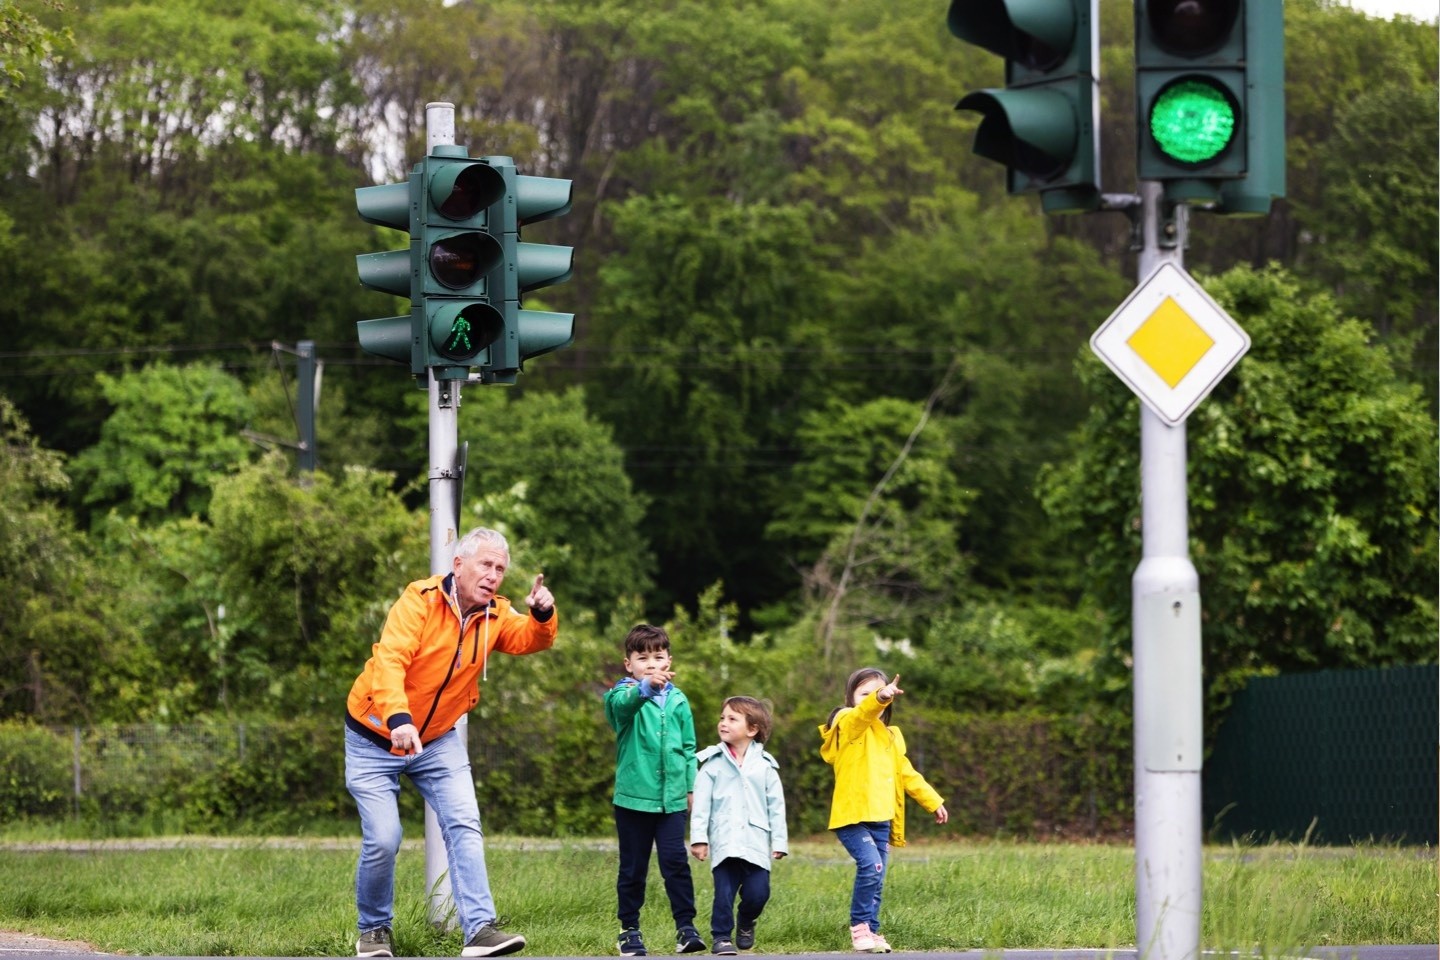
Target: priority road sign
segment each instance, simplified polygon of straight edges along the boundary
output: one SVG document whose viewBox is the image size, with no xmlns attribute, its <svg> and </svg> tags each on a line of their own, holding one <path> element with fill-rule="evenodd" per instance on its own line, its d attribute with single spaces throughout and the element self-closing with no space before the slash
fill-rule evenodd
<svg viewBox="0 0 1440 960">
<path fill-rule="evenodd" d="M 1249 349 L 1249 336 L 1183 269 L 1168 261 L 1153 271 L 1090 337 L 1091 350 L 1158 416 L 1171 426 L 1180 425 Z"/>
</svg>

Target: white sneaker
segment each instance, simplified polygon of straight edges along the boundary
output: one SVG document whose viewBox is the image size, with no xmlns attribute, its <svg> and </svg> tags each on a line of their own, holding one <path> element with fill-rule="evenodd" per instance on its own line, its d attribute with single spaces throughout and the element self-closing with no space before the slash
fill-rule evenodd
<svg viewBox="0 0 1440 960">
<path fill-rule="evenodd" d="M 893 951 L 891 946 L 881 933 L 872 933 L 873 944 L 872 948 L 872 952 L 877 953 L 889 953 Z"/>
</svg>

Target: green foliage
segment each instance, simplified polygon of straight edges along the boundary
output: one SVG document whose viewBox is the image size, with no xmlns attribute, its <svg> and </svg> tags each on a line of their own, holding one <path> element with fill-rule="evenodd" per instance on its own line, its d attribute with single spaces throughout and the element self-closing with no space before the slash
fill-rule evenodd
<svg viewBox="0 0 1440 960">
<path fill-rule="evenodd" d="M 687 557 L 687 565 L 666 570 L 666 586 L 675 600 L 691 597 L 728 567 L 755 568 L 745 577 L 749 586 L 777 564 L 759 541 L 773 482 L 765 468 L 784 450 L 799 396 L 815 374 L 792 376 L 785 358 L 819 347 L 821 331 L 812 319 L 822 315 L 820 226 L 805 208 L 682 202 L 679 197 L 634 198 L 614 208 L 615 227 L 627 250 L 601 272 L 608 299 L 597 317 L 597 339 L 610 348 L 611 359 L 590 399 L 631 453 L 628 465 L 638 487 L 653 497 L 648 517 L 656 550 L 663 555 Z"/>
<path fill-rule="evenodd" d="M 85 505 L 99 511 L 109 509 L 153 523 L 168 517 L 204 516 L 215 481 L 247 462 L 253 449 L 238 433 L 251 412 L 241 383 L 219 369 L 205 366 L 176 367 L 155 363 L 136 372 L 115 377 L 100 373 L 97 378 L 106 400 L 115 408 L 102 427 L 100 441 L 76 458 L 74 468 Z"/>
<path fill-rule="evenodd" d="M 1434 661 L 1436 620 L 1434 552 L 1427 546 L 1436 530 L 1435 424 L 1417 390 L 1398 381 L 1385 350 L 1372 347 L 1365 324 L 1343 319 L 1330 297 L 1305 293 L 1281 270 L 1255 272 L 1241 267 L 1208 284 L 1214 296 L 1252 336 L 1252 351 L 1190 419 L 1189 515 L 1193 556 L 1204 596 L 1205 672 L 1212 693 L 1222 696 L 1253 673 Z M 1131 432 L 1115 425 L 1135 422 L 1133 396 L 1095 362 L 1082 356 L 1081 372 L 1097 396 L 1070 459 L 1047 471 L 1046 506 L 1069 542 L 1083 545 L 1087 586 L 1105 615 L 1104 671 L 1120 677 L 1126 660 L 1130 572 L 1138 561 L 1138 452 Z"/>
<path fill-rule="evenodd" d="M 463 509 L 462 530 L 481 524 L 501 530 L 511 543 L 512 564 L 505 584 L 512 598 L 525 597 L 535 574 L 543 572 L 567 614 L 578 609 L 607 610 L 625 596 L 643 597 L 650 589 L 654 561 L 642 521 L 647 500 L 634 492 L 611 428 L 587 413 L 583 391 L 574 388 L 561 393 L 479 391 L 462 409 L 461 436 L 475 436 L 469 443 L 467 494 L 476 501 Z"/>
<path fill-rule="evenodd" d="M 70 752 L 64 738 L 32 723 L 0 723 L 0 793 L 0 825 L 31 818 L 55 817 L 67 814 L 73 802 L 72 768 L 68 760 Z"/>
<path fill-rule="evenodd" d="M 1065 711 L 1083 709 L 1093 695 L 1093 661 L 1100 647 L 1101 633 L 1095 611 L 1043 606 L 1023 606 L 982 599 L 937 616 L 919 649 L 905 643 L 891 648 L 914 661 L 907 664 L 895 656 L 891 665 L 932 699 L 970 712 L 1039 708 Z"/>
<path fill-rule="evenodd" d="M 472 441 L 462 523 L 501 526 L 514 543 L 513 597 L 543 569 L 562 603 L 561 646 L 546 655 L 494 666 L 478 716 L 527 735 L 485 780 L 502 822 L 580 833 L 603 827 L 607 739 L 589 708 L 614 677 L 623 629 L 645 616 L 671 624 L 703 727 L 726 691 L 774 698 L 796 789 L 822 807 L 828 771 L 817 767 L 809 736 L 849 669 L 870 658 L 915 678 L 918 716 L 939 705 L 1001 714 L 1027 757 L 1081 748 L 1056 730 L 1101 702 L 1124 704 L 1127 588 L 1136 557 L 1134 399 L 1076 348 L 1126 294 L 1129 234 L 1123 217 L 1042 218 L 1034 201 L 1005 197 L 999 166 L 972 155 L 975 115 L 950 109 L 960 92 L 999 83 L 1000 60 L 953 39 L 934 3 L 851 0 L 664 1 L 202 0 L 0 4 L 0 311 L 7 401 L 0 401 L 0 715 L 79 723 L 263 710 L 331 717 L 401 584 L 425 572 L 426 398 L 395 365 L 360 356 L 353 323 L 387 308 L 355 282 L 353 255 L 401 244 L 355 217 L 353 187 L 401 177 L 424 149 L 423 102 L 449 99 L 471 153 L 513 155 L 522 172 L 575 179 L 575 212 L 525 237 L 577 246 L 577 278 L 546 296 L 580 318 L 576 347 L 533 363 L 516 391 L 466 387 L 460 437 Z M 1290 273 L 1229 274 L 1212 285 L 1252 333 L 1256 348 L 1191 420 L 1194 551 L 1206 597 L 1208 667 L 1218 695 L 1251 672 L 1434 659 L 1434 426 L 1403 384 L 1432 384 L 1436 315 L 1436 31 L 1425 24 L 1376 21 L 1328 0 L 1293 0 L 1287 7 L 1288 199 L 1263 220 L 1192 218 L 1188 258 L 1197 272 L 1279 259 Z M 318 475 L 295 479 L 280 455 L 260 461 L 238 431 L 293 437 L 292 391 L 271 343 L 315 339 L 325 364 Z M 1130 100 L 1130 3 L 1101 3 L 1104 117 L 1124 119 Z M 186 817 L 252 816 L 224 804 L 278 787 L 267 772 L 235 768 Z M 1133 125 L 1105 122 L 1106 188 L 1132 183 Z M 1016 821 L 1067 822 L 1079 814 L 1039 798 Z M 1390 356 L 1371 349 L 1350 316 L 1371 322 Z M 1090 823 L 1124 809 L 1108 785 Z M 995 783 L 1025 768 L 980 758 Z M 1022 829 L 994 814 L 973 829 Z M 1006 736 L 975 721 L 982 744 Z"/>
<path fill-rule="evenodd" d="M 186 782 L 175 793 L 190 829 L 219 832 L 230 830 L 234 824 L 244 823 L 261 833 L 294 833 L 314 819 L 330 819 L 353 810 L 353 803 L 344 788 L 343 751 L 336 749 L 337 730 L 332 718 L 321 715 L 299 721 L 275 722 L 251 734 L 255 742 L 219 759 L 205 775 Z"/>
<path fill-rule="evenodd" d="M 1391 82 L 1362 91 L 1338 110 L 1333 142 L 1322 164 L 1328 188 L 1319 198 L 1312 218 L 1327 227 L 1314 241 L 1313 256 L 1317 275 L 1329 284 L 1344 314 L 1370 320 L 1406 369 L 1403 376 L 1426 383 L 1434 404 L 1437 308 L 1436 265 L 1440 260 L 1435 211 L 1440 203 L 1440 167 L 1435 148 L 1440 132 L 1433 107 L 1440 95 L 1438 86 Z"/>
<path fill-rule="evenodd" d="M 69 30 L 51 30 L 14 0 L 0 0 L 0 70 L 6 82 L 0 84 L 0 100 L 5 99 L 12 88 L 26 83 L 28 75 L 40 65 L 45 57 L 70 39 Z M 56 0 L 47 0 L 47 5 L 58 11 L 64 10 L 64 4 Z"/>
<path fill-rule="evenodd" d="M 248 708 L 281 704 L 301 713 L 339 703 L 380 632 L 386 611 L 405 583 L 426 574 L 418 565 L 424 533 L 421 523 L 389 489 L 390 476 L 354 467 L 335 478 L 322 473 L 297 481 L 277 454 L 217 484 L 212 509 L 212 531 L 220 565 L 218 582 L 233 630 L 225 638 L 235 693 Z"/>
</svg>

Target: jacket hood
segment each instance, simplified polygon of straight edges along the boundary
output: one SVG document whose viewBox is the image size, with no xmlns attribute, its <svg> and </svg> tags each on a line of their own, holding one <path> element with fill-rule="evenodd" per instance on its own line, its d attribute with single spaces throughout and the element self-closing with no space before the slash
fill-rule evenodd
<svg viewBox="0 0 1440 960">
<path fill-rule="evenodd" d="M 697 765 L 702 765 L 711 758 L 724 755 L 726 745 L 722 743 L 709 746 L 697 752 L 696 757 Z M 763 745 L 752 742 L 750 750 L 759 750 L 762 757 L 772 768 L 779 770 L 778 760 L 764 749 Z"/>
<path fill-rule="evenodd" d="M 854 708 L 846 708 L 837 713 L 832 723 L 819 725 L 818 729 L 821 739 L 820 753 L 823 759 L 833 766 L 840 752 L 840 720 L 843 715 Z"/>
</svg>

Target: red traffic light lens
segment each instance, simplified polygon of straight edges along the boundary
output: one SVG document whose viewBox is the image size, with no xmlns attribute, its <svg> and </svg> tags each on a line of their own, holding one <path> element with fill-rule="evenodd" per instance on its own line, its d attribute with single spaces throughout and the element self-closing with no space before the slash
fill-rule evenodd
<svg viewBox="0 0 1440 960">
<path fill-rule="evenodd" d="M 502 254 L 497 242 L 486 234 L 476 233 L 462 233 L 440 239 L 431 245 L 428 256 L 431 273 L 440 284 L 452 289 L 463 289 L 476 283 L 495 266 Z"/>
<path fill-rule="evenodd" d="M 1160 48 L 1173 55 L 1190 58 L 1203 56 L 1221 48 L 1234 30 L 1240 10 L 1240 0 L 1147 0 L 1146 13 L 1153 40 Z"/>
<path fill-rule="evenodd" d="M 451 220 L 467 220 L 499 200 L 504 194 L 504 181 L 494 169 L 483 163 L 468 164 L 456 174 L 448 196 L 438 202 L 436 208 L 441 215 Z"/>
</svg>

